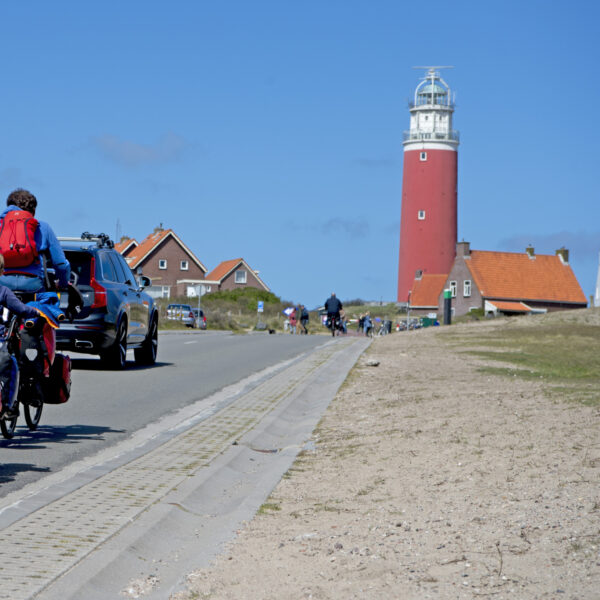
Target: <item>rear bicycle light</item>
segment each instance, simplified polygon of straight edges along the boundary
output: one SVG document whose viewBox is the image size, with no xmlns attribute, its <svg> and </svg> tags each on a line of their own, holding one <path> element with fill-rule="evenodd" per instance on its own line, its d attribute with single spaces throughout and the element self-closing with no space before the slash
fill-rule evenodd
<svg viewBox="0 0 600 600">
<path fill-rule="evenodd" d="M 90 286 L 93 290 L 94 294 L 93 304 L 92 302 L 91 308 L 105 308 L 107 305 L 107 301 L 106 288 L 99 284 L 95 277 L 95 259 L 96 258 L 92 257 L 91 262 L 91 269 Z"/>
</svg>

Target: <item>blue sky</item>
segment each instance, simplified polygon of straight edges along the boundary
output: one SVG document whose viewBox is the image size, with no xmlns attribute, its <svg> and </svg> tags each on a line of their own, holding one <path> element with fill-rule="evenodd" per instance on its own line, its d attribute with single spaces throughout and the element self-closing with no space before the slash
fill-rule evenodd
<svg viewBox="0 0 600 600">
<path fill-rule="evenodd" d="M 595 108 L 600 96 L 599 2 L 591 1 L 418 2 L 334 0 L 110 2 L 33 1 L 0 5 L 2 80 L 0 139 L 0 196 L 17 187 L 29 188 L 39 199 L 38 217 L 51 223 L 58 235 L 77 235 L 83 231 L 125 234 L 141 240 L 159 224 L 174 230 L 210 270 L 221 261 L 243 256 L 278 296 L 310 306 L 322 303 L 332 290 L 342 299 L 396 300 L 402 167 L 402 135 L 409 125 L 408 103 L 423 72 L 412 68 L 419 65 L 454 65 L 442 75 L 456 93 L 455 128 L 460 131 L 458 195 L 458 238 L 470 241 L 472 249 L 521 251 L 531 242 L 539 253 L 552 253 L 563 244 L 571 251 L 571 264 L 587 297 L 594 292 L 600 251 L 600 201 L 598 189 L 600 122 Z"/>
</svg>

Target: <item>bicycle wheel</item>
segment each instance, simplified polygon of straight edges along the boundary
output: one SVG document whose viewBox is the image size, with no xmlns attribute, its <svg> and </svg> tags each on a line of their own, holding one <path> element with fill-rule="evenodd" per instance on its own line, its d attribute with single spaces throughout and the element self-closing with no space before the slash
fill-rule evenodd
<svg viewBox="0 0 600 600">
<path fill-rule="evenodd" d="M 14 430 L 15 432 L 18 417 L 16 416 L 11 419 L 3 419 L 5 418 L 0 419 L 0 428 L 2 435 L 5 439 L 12 439 L 14 435 Z"/>
<path fill-rule="evenodd" d="M 37 429 L 41 416 L 43 408 L 43 402 L 40 402 L 38 406 L 27 404 L 23 404 L 23 410 L 26 422 L 28 427 L 30 431 L 34 431 Z"/>
</svg>

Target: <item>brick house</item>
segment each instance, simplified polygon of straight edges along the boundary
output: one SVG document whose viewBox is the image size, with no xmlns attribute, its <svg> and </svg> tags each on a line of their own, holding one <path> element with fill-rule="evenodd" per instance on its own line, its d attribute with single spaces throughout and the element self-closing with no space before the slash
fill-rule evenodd
<svg viewBox="0 0 600 600">
<path fill-rule="evenodd" d="M 146 291 L 154 297 L 196 296 L 197 286 L 204 283 L 207 269 L 194 254 L 171 229 L 163 229 L 159 226 L 139 244 L 134 240 L 123 240 L 115 246 L 121 251 L 132 270 L 136 273 L 141 272 L 152 280 L 152 286 Z"/>
<path fill-rule="evenodd" d="M 267 285 L 258 277 L 258 271 L 253 270 L 246 262 L 243 258 L 239 258 L 221 262 L 216 268 L 206 275 L 206 280 L 211 283 L 212 291 L 230 290 L 249 287 L 270 291 Z"/>
<path fill-rule="evenodd" d="M 486 314 L 521 314 L 562 310 L 587 307 L 587 300 L 568 262 L 569 252 L 564 248 L 558 249 L 554 255 L 536 255 L 533 247 L 528 247 L 524 253 L 485 251 L 470 250 L 470 243 L 464 241 L 457 244 L 457 253 L 450 273 L 447 277 L 444 289 L 450 289 L 452 297 L 452 311 L 454 316 L 461 316 L 474 309 L 484 308 Z M 439 295 L 437 305 L 443 310 L 443 288 Z"/>
<path fill-rule="evenodd" d="M 419 271 L 416 275 L 413 285 L 409 293 L 409 310 L 411 315 L 416 316 L 426 316 L 432 313 L 438 313 L 438 306 L 440 294 L 442 294 L 448 276 L 444 274 L 424 274 Z"/>
</svg>

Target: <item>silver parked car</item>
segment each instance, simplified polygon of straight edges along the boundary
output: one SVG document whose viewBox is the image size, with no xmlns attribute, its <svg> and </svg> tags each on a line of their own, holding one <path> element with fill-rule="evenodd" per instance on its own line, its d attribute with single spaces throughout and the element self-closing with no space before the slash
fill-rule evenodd
<svg viewBox="0 0 600 600">
<path fill-rule="evenodd" d="M 167 307 L 167 320 L 179 320 L 188 327 L 193 328 L 196 326 L 196 318 L 190 305 L 186 304 L 169 304 Z"/>
</svg>

